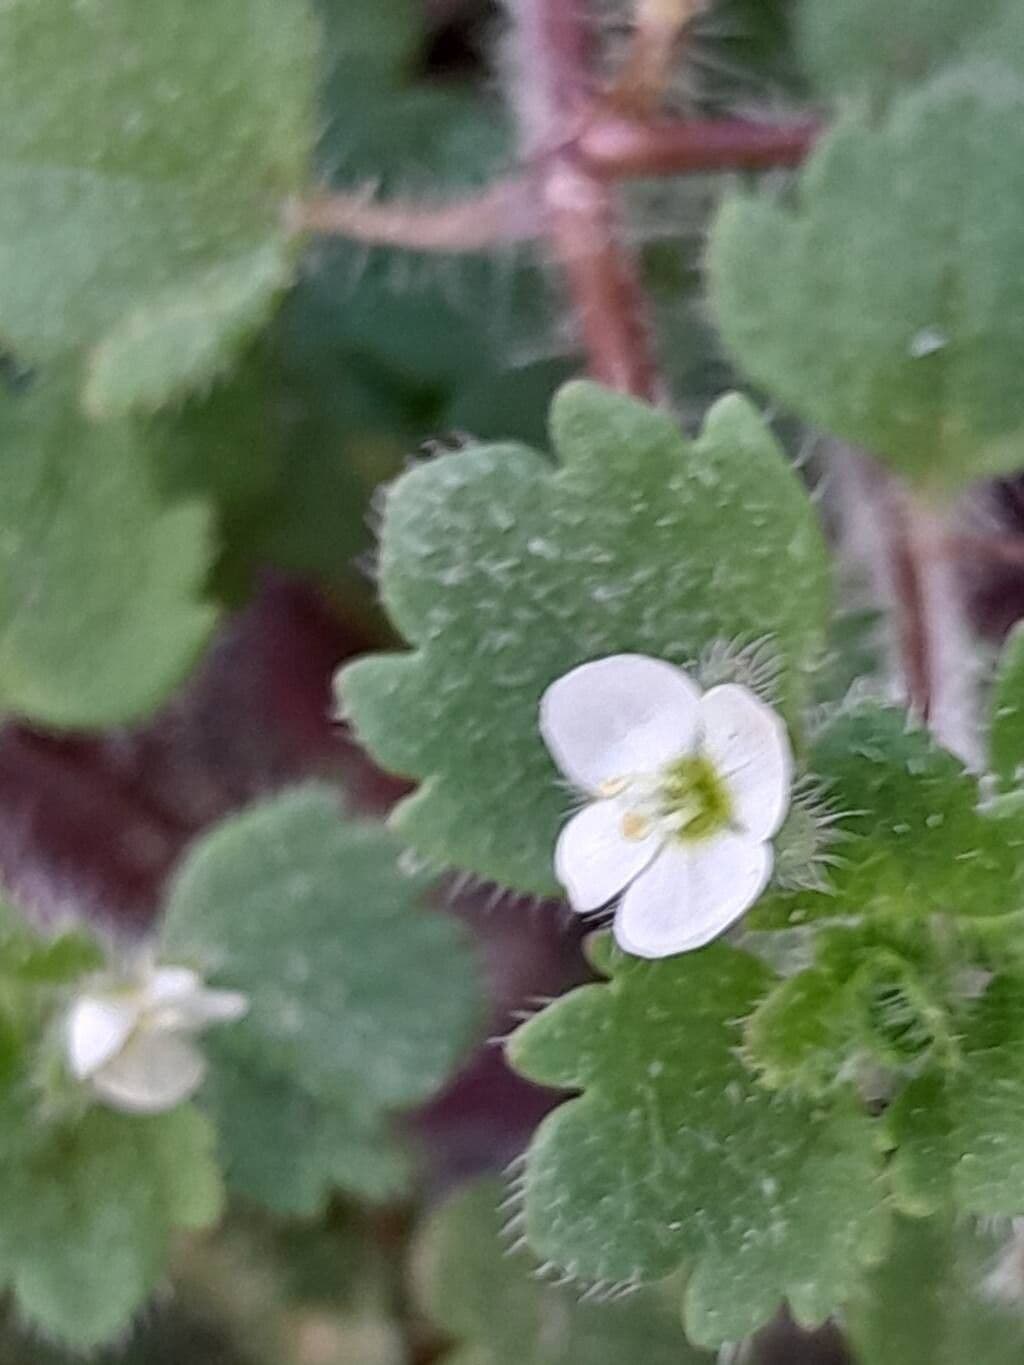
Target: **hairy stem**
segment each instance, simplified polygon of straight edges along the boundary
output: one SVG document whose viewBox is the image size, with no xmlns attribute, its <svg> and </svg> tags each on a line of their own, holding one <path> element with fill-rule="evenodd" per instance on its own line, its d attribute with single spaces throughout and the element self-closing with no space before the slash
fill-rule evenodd
<svg viewBox="0 0 1024 1365">
<path fill-rule="evenodd" d="M 539 226 L 529 184 L 519 177 L 500 180 L 478 192 L 436 204 L 404 201 L 374 202 L 372 191 L 325 194 L 293 206 L 289 224 L 294 230 L 341 236 L 363 243 L 422 251 L 457 252 L 486 250 L 502 244 L 534 239 L 538 234 Z"/>
<path fill-rule="evenodd" d="M 805 119 L 778 123 L 736 119 L 692 120 L 667 119 L 639 120 L 598 113 L 580 133 L 578 141 L 579 156 L 593 175 L 608 179 L 739 170 L 759 171 L 796 166 L 804 160 L 822 130 L 817 120 Z"/>
<path fill-rule="evenodd" d="M 613 192 L 583 161 L 575 142 L 592 106 L 591 31 L 580 0 L 509 0 L 512 94 L 518 116 L 523 159 L 535 169 L 545 237 L 565 279 L 571 309 L 592 377 L 613 388 L 652 400 L 662 396 L 662 388 L 652 350 L 646 302 L 634 261 L 621 242 Z"/>
<path fill-rule="evenodd" d="M 909 702 L 925 720 L 940 743 L 973 767 L 981 761 L 977 720 L 977 666 L 956 563 L 948 556 L 949 532 L 948 515 L 901 491 L 892 488 L 889 520 L 893 584 L 901 655 Z"/>
</svg>

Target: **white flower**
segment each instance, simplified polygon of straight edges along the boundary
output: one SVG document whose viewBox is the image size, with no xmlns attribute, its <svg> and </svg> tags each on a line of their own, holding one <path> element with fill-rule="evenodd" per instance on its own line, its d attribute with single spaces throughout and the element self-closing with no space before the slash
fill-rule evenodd
<svg viewBox="0 0 1024 1365">
<path fill-rule="evenodd" d="M 88 1082 L 97 1097 L 115 1109 L 142 1114 L 167 1111 L 196 1092 L 205 1074 L 205 1060 L 191 1036 L 212 1023 L 237 1021 L 249 1008 L 246 996 L 238 992 L 207 990 L 196 973 L 184 967 L 146 967 L 130 982 L 95 983 L 76 998 L 66 1018 L 65 1046 L 69 1067 L 76 1078 Z"/>
<path fill-rule="evenodd" d="M 747 688 L 732 684 L 716 686 L 703 694 L 684 671 L 662 660 L 626 653 L 579 666 L 549 686 L 540 703 L 540 731 L 561 772 L 591 800 L 563 828 L 556 847 L 555 870 L 574 911 L 593 912 L 623 893 L 614 920 L 614 935 L 621 948 L 640 957 L 657 958 L 699 948 L 723 932 L 757 899 L 770 877 L 773 856 L 770 842 L 788 811 L 793 762 L 786 729 L 779 717 Z"/>
</svg>

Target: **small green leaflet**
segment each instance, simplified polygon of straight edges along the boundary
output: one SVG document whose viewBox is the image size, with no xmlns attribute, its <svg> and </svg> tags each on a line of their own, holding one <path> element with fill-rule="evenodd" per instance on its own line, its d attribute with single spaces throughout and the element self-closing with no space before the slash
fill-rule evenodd
<svg viewBox="0 0 1024 1365">
<path fill-rule="evenodd" d="M 979 812 L 979 785 L 954 756 L 939 747 L 898 708 L 863 703 L 836 713 L 812 743 L 808 765 L 821 781 L 843 837 L 834 845 L 828 892 L 777 893 L 766 898 L 747 920 L 751 928 L 772 928 L 843 916 L 874 914 L 922 917 L 944 912 L 955 916 L 997 917 L 1020 908 L 1023 826 L 1019 819 L 996 819 Z"/>
<path fill-rule="evenodd" d="M 13 1288 L 20 1313 L 48 1335 L 84 1351 L 122 1335 L 165 1272 L 173 1228 L 204 1227 L 218 1218 L 222 1201 L 219 1175 L 213 1157 L 215 1138 L 212 1126 L 189 1105 L 159 1116 L 138 1118 L 95 1107 L 79 1118 L 46 1126 L 32 1113 L 20 1091 L 11 1088 L 0 1101 L 0 1198 L 4 1211 L 0 1226 L 0 1278 Z"/>
<path fill-rule="evenodd" d="M 483 446 L 439 458 L 402 476 L 390 489 L 385 508 L 380 564 L 383 604 L 415 652 L 362 659 L 344 669 L 339 678 L 340 705 L 379 762 L 424 784 L 396 810 L 395 829 L 429 864 L 457 866 L 519 890 L 548 894 L 555 889 L 549 868 L 555 837 L 571 805 L 538 734 L 537 707 L 546 686 L 580 662 L 630 650 L 689 665 L 715 640 L 750 642 L 769 636 L 781 667 L 781 703 L 793 711 L 804 695 L 808 670 L 821 641 L 827 594 L 824 546 L 808 497 L 752 407 L 735 395 L 714 406 L 696 443 L 686 442 L 670 415 L 580 381 L 561 389 L 551 409 L 552 438 L 560 466 L 523 446 Z"/>
<path fill-rule="evenodd" d="M 296 248 L 286 226 L 286 205 L 307 183 L 313 135 L 315 29 L 305 0 L 206 0 L 201 23 L 185 0 L 140 7 L 134 0 L 9 0 L 0 13 L 0 337 L 26 360 L 36 361 L 98 344 L 89 390 L 91 406 L 108 413 L 136 402 L 153 406 L 225 365 L 230 344 L 265 313 L 287 274 Z"/>
<path fill-rule="evenodd" d="M 0 512 L 0 707 L 49 726 L 87 727 L 120 724 L 145 715 L 161 703 L 186 674 L 214 624 L 215 610 L 201 595 L 213 554 L 208 509 L 197 500 L 166 505 L 157 493 L 150 464 L 152 450 L 144 432 L 127 422 L 92 425 L 78 411 L 68 373 L 35 375 L 24 392 L 0 392 L 0 473 L 5 494 Z"/>
<path fill-rule="evenodd" d="M 843 1325 L 860 1365 L 962 1365 L 973 1360 L 982 1365 L 1018 1365 L 1024 1357 L 1024 1324 L 1018 1304 L 999 1297 L 998 1274 L 1001 1247 L 1006 1246 L 1007 1232 L 992 1233 L 942 1215 L 927 1219 L 897 1219 L 890 1253 L 844 1308 Z M 1019 1268 L 1009 1273 L 1019 1283 Z"/>
<path fill-rule="evenodd" d="M 552 1004 L 512 1036 L 509 1056 L 518 1070 L 540 1083 L 584 1091 L 543 1121 L 528 1151 L 524 1193 L 527 1238 L 535 1254 L 580 1279 L 616 1283 L 659 1279 L 680 1266 L 693 1268 L 685 1296 L 685 1319 L 690 1338 L 709 1347 L 744 1337 L 770 1318 L 784 1297 L 802 1323 L 820 1322 L 845 1299 L 865 1263 L 876 1257 L 884 1227 L 880 1162 L 873 1125 L 841 1091 L 828 1110 L 761 1088 L 737 1056 L 741 1024 L 774 981 L 759 961 L 722 945 L 656 962 L 624 957 L 604 939 L 595 959 L 612 983 L 582 987 Z"/>
<path fill-rule="evenodd" d="M 502 1234 L 501 1206 L 506 1192 L 497 1179 L 480 1179 L 461 1188 L 434 1211 L 419 1231 L 413 1249 L 414 1284 L 422 1311 L 458 1344 L 442 1358 L 444 1365 L 619 1365 L 633 1357 L 651 1365 L 708 1365 L 715 1358 L 687 1344 L 669 1286 L 656 1286 L 615 1303 L 597 1304 L 581 1300 L 578 1290 L 539 1283 L 535 1267 L 525 1255 L 509 1255 Z"/>
<path fill-rule="evenodd" d="M 246 992 L 251 1003 L 247 1018 L 211 1038 L 213 1107 L 221 1112 L 262 1086 L 261 1112 L 277 1099 L 293 1107 L 276 1115 L 271 1134 L 289 1145 L 286 1152 L 253 1154 L 254 1131 L 234 1115 L 224 1126 L 228 1179 L 237 1167 L 243 1188 L 265 1190 L 276 1162 L 296 1162 L 291 1180 L 274 1203 L 311 1212 L 334 1182 L 378 1197 L 401 1183 L 403 1163 L 386 1138 L 386 1116 L 428 1098 L 449 1077 L 480 1022 L 479 977 L 464 933 L 454 920 L 421 904 L 425 882 L 402 875 L 395 862 L 400 846 L 381 826 L 345 819 L 331 789 L 315 786 L 293 790 L 224 822 L 195 846 L 172 887 L 162 934 L 163 958 L 196 964 L 212 984 Z M 299 1155 L 293 1147 L 304 1119 L 306 1149 Z"/>
<path fill-rule="evenodd" d="M 711 295 L 726 345 L 744 371 L 803 419 L 870 450 L 909 478 L 936 491 L 953 491 L 973 479 L 1020 468 L 1024 446 L 1024 390 L 1016 379 L 1024 362 L 1024 280 L 1018 266 L 1024 247 L 1024 225 L 1013 205 L 1024 192 L 1024 78 L 999 62 L 978 60 L 955 68 L 895 102 L 881 122 L 865 110 L 845 118 L 823 139 L 802 173 L 794 208 L 760 197 L 740 196 L 727 200 L 713 229 L 710 256 Z"/>
<path fill-rule="evenodd" d="M 1024 983 L 1015 977 L 996 977 L 961 1027 L 961 1065 L 942 1072 L 930 1071 L 913 1080 L 897 1098 L 886 1115 L 886 1126 L 894 1152 L 891 1167 L 893 1187 L 898 1201 L 912 1214 L 930 1213 L 947 1205 L 952 1198 L 961 1211 L 977 1214 L 1018 1214 L 1024 1205 Z"/>
</svg>

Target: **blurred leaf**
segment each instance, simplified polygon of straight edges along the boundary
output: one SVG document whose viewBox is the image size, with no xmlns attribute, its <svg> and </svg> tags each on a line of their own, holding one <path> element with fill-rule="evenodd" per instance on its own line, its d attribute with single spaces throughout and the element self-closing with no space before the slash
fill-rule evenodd
<svg viewBox="0 0 1024 1365">
<path fill-rule="evenodd" d="M 217 1234 L 175 1261 L 175 1287 L 179 1301 L 197 1320 L 214 1325 L 254 1365 L 408 1365 L 406 1345 L 392 1302 L 393 1266 L 388 1263 L 368 1224 L 343 1209 L 323 1225 L 274 1222 L 251 1214 L 230 1218 Z"/>
<path fill-rule="evenodd" d="M 739 1340 L 771 1317 L 784 1297 L 801 1323 L 819 1323 L 847 1297 L 864 1263 L 876 1256 L 884 1222 L 879 1160 L 872 1122 L 855 1110 L 851 1096 L 838 1094 L 830 1111 L 761 1088 L 737 1057 L 738 1026 L 771 987 L 774 978 L 754 959 L 722 945 L 658 962 L 625 957 L 602 941 L 597 963 L 613 980 L 574 991 L 536 1015 L 512 1037 L 509 1054 L 517 1070 L 540 1083 L 584 1091 L 541 1123 L 528 1152 L 525 1180 L 526 1234 L 534 1253 L 584 1280 L 625 1282 L 662 1277 L 682 1265 L 694 1266 L 685 1297 L 686 1330 L 695 1341 L 711 1346 Z"/>
<path fill-rule="evenodd" d="M 370 1201 L 389 1201 L 407 1192 L 410 1163 L 383 1115 L 372 1106 L 362 1116 L 351 1096 L 339 1105 L 321 1101 L 284 1076 L 275 1076 L 259 1066 L 250 1068 L 228 1055 L 213 1036 L 206 1049 L 217 1057 L 204 1096 L 217 1123 L 229 1187 L 236 1193 L 284 1216 L 310 1217 L 321 1211 L 334 1188 L 341 1188 Z"/>
<path fill-rule="evenodd" d="M 66 374 L 40 376 L 26 394 L 0 394 L 0 452 L 5 496 L 0 514 L 0 705 L 35 722 L 55 726 L 96 726 L 122 723 L 151 712 L 179 682 L 192 663 L 214 623 L 214 609 L 199 596 L 211 556 L 208 509 L 196 501 L 166 507 L 158 497 L 148 463 L 151 452 L 143 432 L 129 423 L 88 424 L 77 410 Z"/>
<path fill-rule="evenodd" d="M 382 75 L 396 76 L 403 73 L 413 60 L 424 37 L 423 8 L 416 0 L 374 0 L 373 4 L 353 4 L 351 0 L 321 0 L 318 9 L 323 21 L 325 49 L 331 69 L 346 72 L 374 67 Z"/>
<path fill-rule="evenodd" d="M 247 1129 L 240 1113 L 226 1127 L 226 1164 L 241 1170 L 243 1183 L 264 1189 L 273 1161 L 291 1159 L 299 1166 L 281 1200 L 289 1204 L 316 1204 L 331 1180 L 378 1195 L 385 1181 L 397 1179 L 396 1158 L 379 1145 L 386 1112 L 411 1106 L 433 1094 L 450 1075 L 479 1022 L 479 984 L 464 934 L 457 922 L 420 904 L 424 883 L 401 875 L 396 865 L 397 844 L 380 826 L 347 820 L 328 788 L 310 787 L 292 791 L 232 818 L 198 842 L 172 887 L 163 930 L 164 951 L 170 959 L 196 962 L 215 984 L 247 992 L 251 1009 L 244 1020 L 221 1033 L 214 1043 L 218 1060 L 242 1071 L 214 1081 L 215 1105 L 251 1097 L 255 1076 L 267 1090 L 259 1105 L 264 1115 L 284 1077 L 296 1104 L 305 1092 L 319 1102 L 304 1111 L 317 1124 L 305 1132 L 306 1153 L 252 1154 L 254 1139 L 294 1141 L 303 1110 L 275 1114 L 271 1131 Z"/>
<path fill-rule="evenodd" d="M 44 358 L 118 334 L 101 356 L 101 390 L 92 399 L 121 408 L 137 397 L 153 404 L 221 363 L 227 337 L 238 331 L 238 306 L 208 310 L 201 335 L 183 331 L 175 291 L 204 290 L 208 273 L 253 252 L 285 250 L 283 207 L 306 181 L 311 143 L 313 83 L 313 28 L 303 0 L 214 0 L 204 5 L 201 24 L 183 0 L 142 8 L 131 0 L 97 0 L 86 6 L 66 0 L 12 0 L 0 10 L 0 324 L 6 340 L 29 359 Z M 247 278 L 247 314 L 255 316 L 259 294 L 269 300 L 280 287 L 281 269 Z M 125 349 L 124 332 L 145 329 L 145 364 Z M 202 354 L 179 351 L 200 341 Z"/>
<path fill-rule="evenodd" d="M 92 355 L 83 397 L 91 416 L 123 415 L 134 407 L 156 408 L 167 399 L 183 396 L 227 367 L 243 343 L 267 318 L 278 294 L 288 282 L 290 269 L 278 243 L 210 268 L 189 286 L 177 284 L 128 314 L 111 330 Z"/>
<path fill-rule="evenodd" d="M 770 638 L 780 660 L 784 703 L 796 704 L 821 637 L 826 595 L 824 548 L 808 499 L 755 412 L 738 396 L 715 406 L 697 443 L 686 442 L 671 416 L 583 382 L 564 387 L 552 407 L 553 442 L 563 462 L 556 469 L 530 448 L 487 445 L 442 457 L 401 477 L 387 493 L 381 549 L 381 594 L 393 621 L 417 651 L 358 660 L 339 675 L 341 703 L 378 762 L 424 783 L 396 812 L 396 828 L 418 853 L 436 865 L 456 865 L 522 891 L 552 892 L 551 853 L 567 800 L 537 731 L 537 708 L 545 686 L 584 660 L 631 650 L 690 664 L 711 641 Z M 799 598 L 791 592 L 794 573 L 802 577 Z"/>
<path fill-rule="evenodd" d="M 803 172 L 793 208 L 761 197 L 735 197 L 725 203 L 713 232 L 710 262 L 711 294 L 727 348 L 750 376 L 804 419 L 870 450 L 908 477 L 934 490 L 953 490 L 971 480 L 1018 468 L 1024 460 L 1024 392 L 1014 379 L 1024 361 L 1024 281 L 1017 266 L 1024 247 L 1024 227 L 1014 205 L 1024 193 L 1024 80 L 998 63 L 966 64 L 897 101 L 880 124 L 863 113 L 846 118 L 822 140 Z"/>
<path fill-rule="evenodd" d="M 948 1218 L 941 1216 L 923 1220 L 897 1219 L 893 1244 L 885 1261 L 866 1280 L 863 1287 L 844 1308 L 843 1323 L 861 1365 L 961 1365 L 972 1360 L 987 1365 L 1018 1365 L 1024 1355 L 1024 1324 L 1018 1304 L 998 1299 L 990 1281 L 999 1244 L 997 1236 L 961 1222 L 954 1226 Z"/>
<path fill-rule="evenodd" d="M 173 1227 L 203 1227 L 218 1218 L 221 1201 L 219 1177 L 212 1159 L 214 1133 L 208 1122 L 187 1105 L 156 1117 L 132 1117 L 97 1108 L 75 1121 L 44 1127 L 35 1127 L 25 1105 L 9 1091 L 0 1108 L 0 1195 L 5 1213 L 0 1225 L 0 1276 L 14 1288 L 20 1313 L 48 1335 L 84 1350 L 122 1334 L 164 1273 Z"/>
<path fill-rule="evenodd" d="M 461 1188 L 431 1215 L 419 1232 L 414 1247 L 414 1270 L 418 1297 L 425 1313 L 458 1344 L 443 1359 L 447 1365 L 606 1365 L 618 1365 L 630 1358 L 642 1359 L 646 1365 L 692 1365 L 714 1358 L 688 1345 L 667 1287 L 645 1289 L 620 1302 L 601 1305 L 581 1300 L 578 1289 L 553 1287 L 538 1281 L 535 1269 L 524 1256 L 509 1256 L 501 1236 L 502 1218 L 499 1209 L 507 1193 L 496 1179 L 482 1179 Z"/>
<path fill-rule="evenodd" d="M 991 716 L 989 738 L 989 763 L 1004 791 L 1015 791 L 1020 788 L 1024 770 L 1024 627 L 1018 625 L 1007 640 L 1000 657 L 991 706 Z"/>
<path fill-rule="evenodd" d="M 802 0 L 797 10 L 796 39 L 799 52 L 815 84 L 826 94 L 863 95 L 876 100 L 896 93 L 962 56 L 973 38 L 998 11 L 1002 0 L 975 0 L 967 6 L 960 0 L 901 0 L 897 5 L 888 0 Z"/>
</svg>

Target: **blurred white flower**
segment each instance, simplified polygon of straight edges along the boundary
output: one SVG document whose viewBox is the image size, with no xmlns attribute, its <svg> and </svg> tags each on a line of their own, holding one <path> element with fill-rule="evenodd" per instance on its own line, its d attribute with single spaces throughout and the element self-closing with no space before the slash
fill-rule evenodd
<svg viewBox="0 0 1024 1365">
<path fill-rule="evenodd" d="M 68 1064 L 75 1077 L 88 1083 L 98 1098 L 110 1106 L 126 1112 L 146 1114 L 166 1111 L 194 1094 L 205 1075 L 205 1060 L 191 1037 L 211 1024 L 238 1020 L 248 1011 L 247 996 L 237 992 L 208 990 L 195 972 L 179 966 L 146 966 L 131 982 L 119 981 L 105 985 L 94 982 L 75 999 L 67 1016 L 65 1041 Z"/>
<path fill-rule="evenodd" d="M 540 732 L 563 775 L 591 800 L 563 828 L 556 847 L 555 870 L 574 911 L 593 912 L 623 893 L 614 920 L 614 936 L 623 950 L 641 957 L 658 958 L 699 948 L 720 934 L 755 902 L 769 879 L 774 855 L 769 842 L 787 814 L 792 776 L 792 756 L 785 726 L 775 712 L 745 687 L 726 683 L 703 693 L 684 671 L 662 660 L 627 653 L 578 666 L 547 688 L 540 705 Z"/>
</svg>

